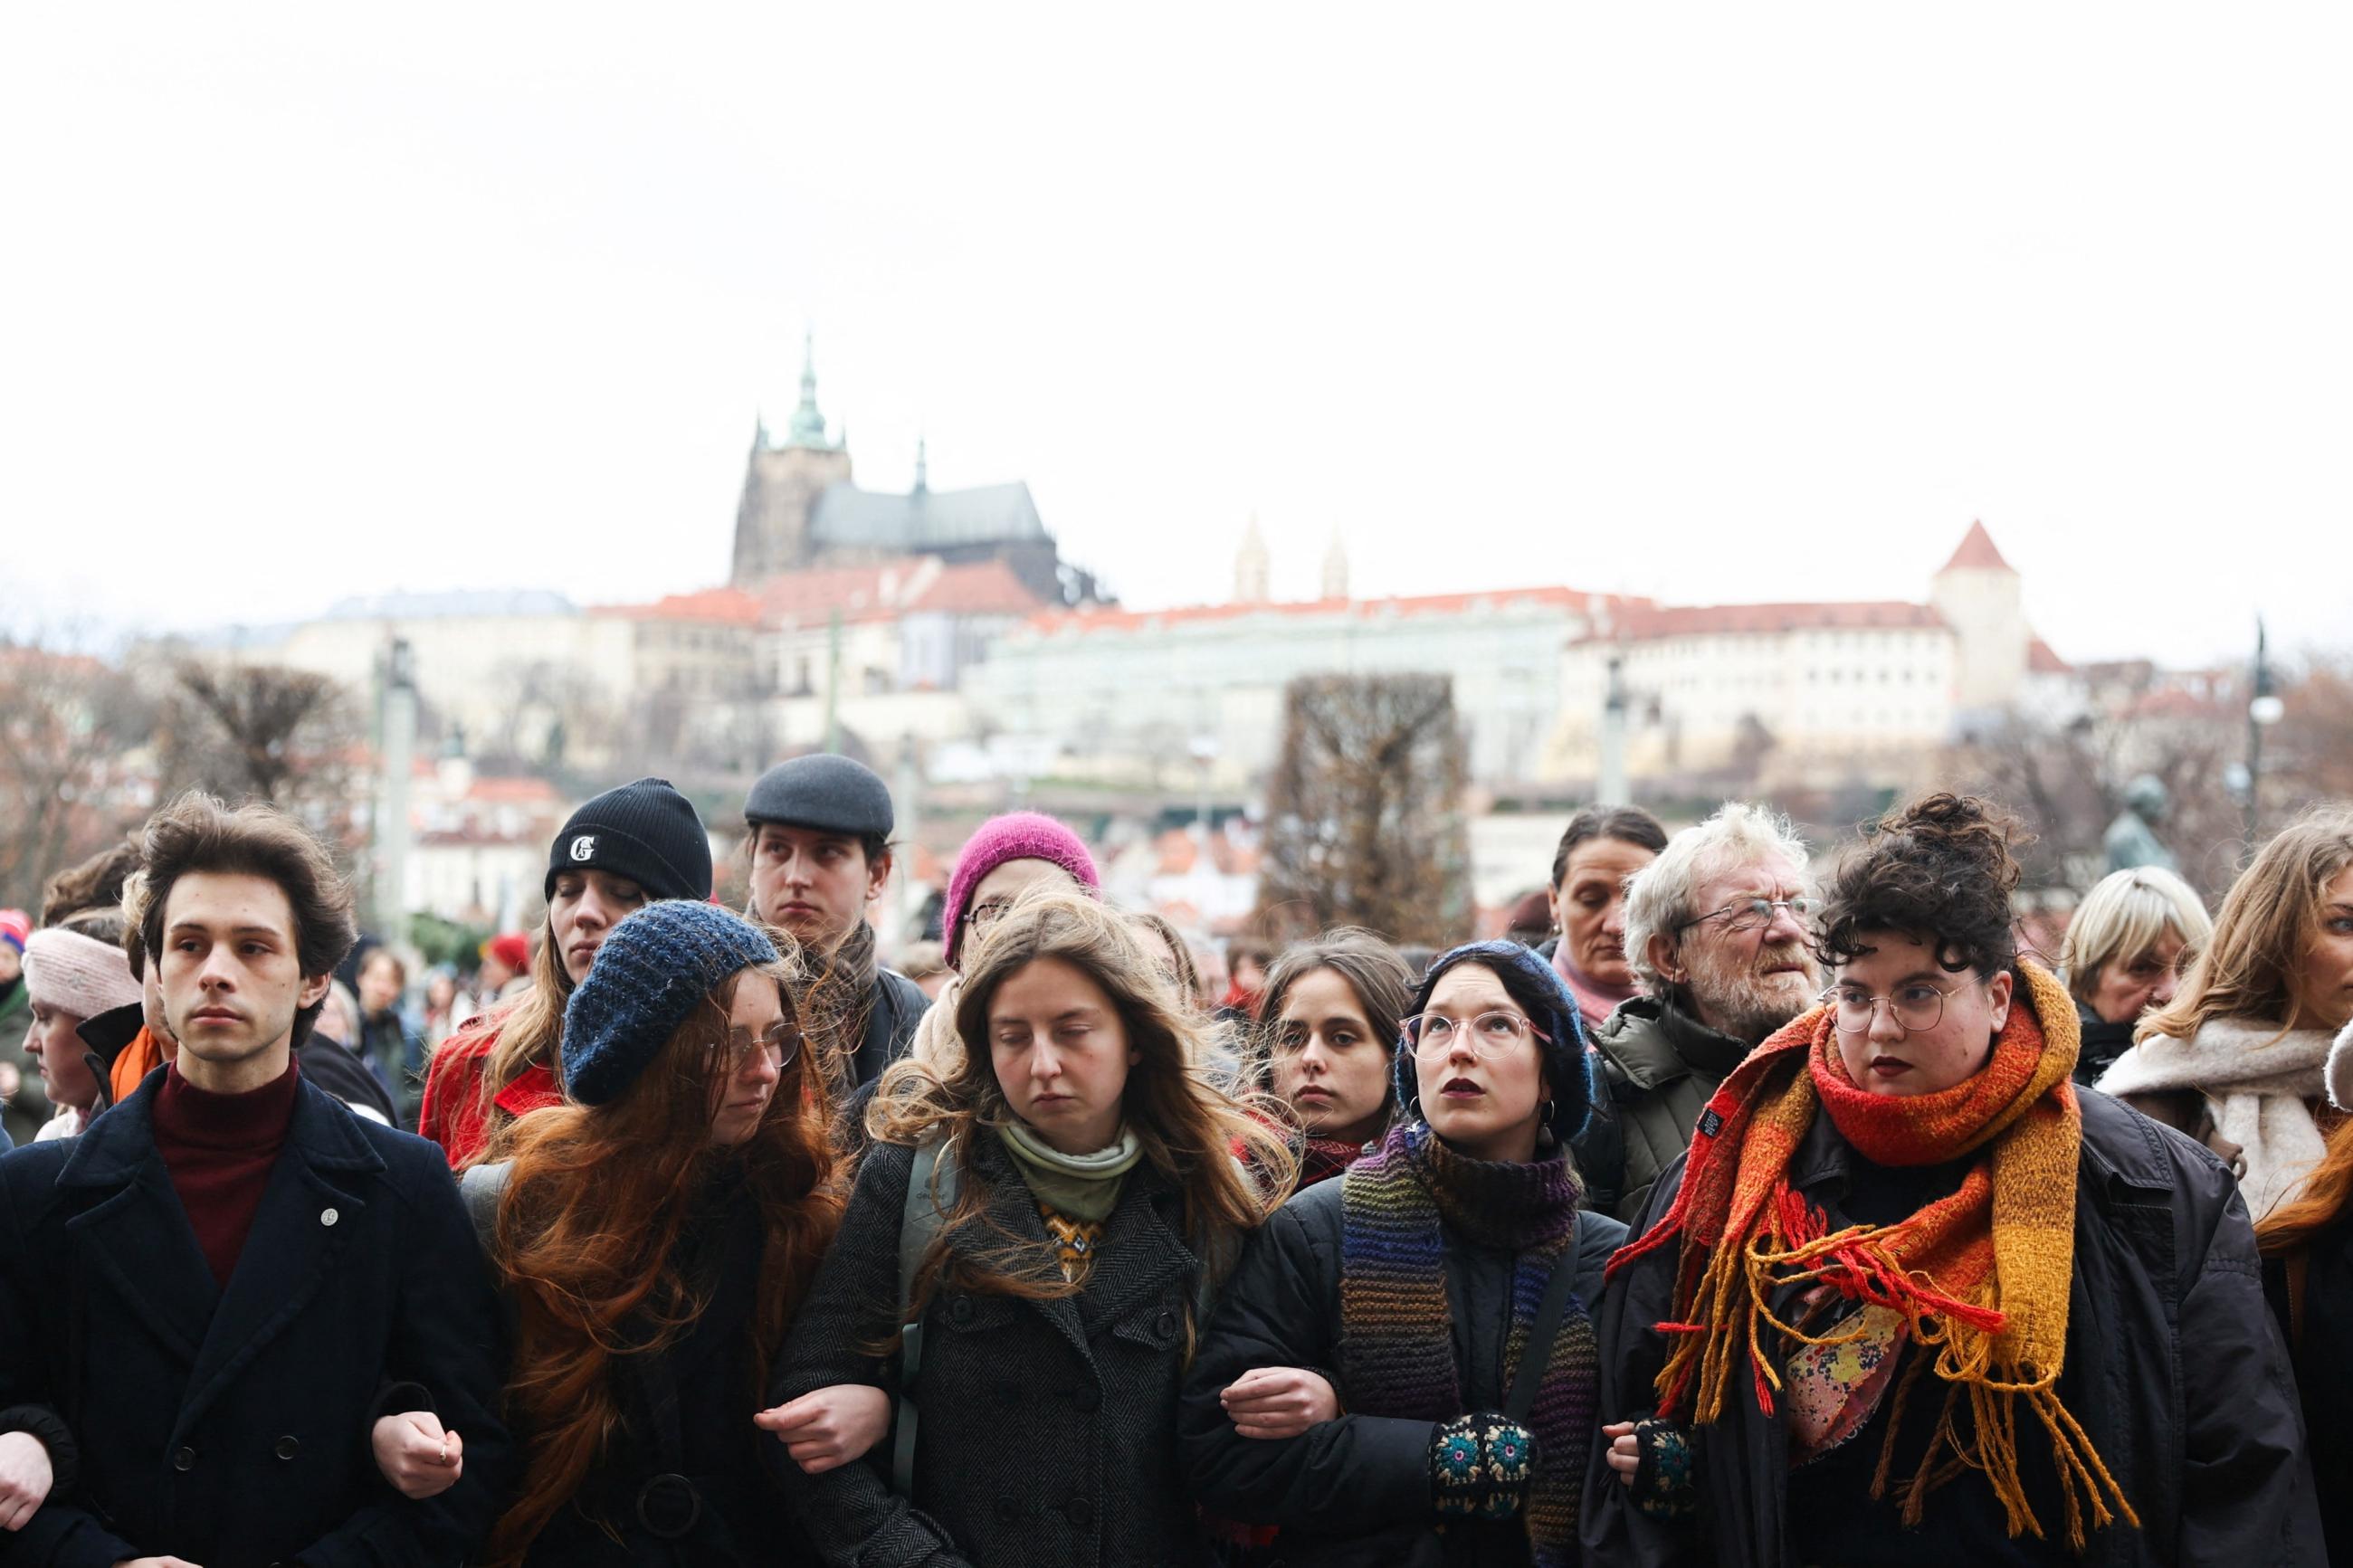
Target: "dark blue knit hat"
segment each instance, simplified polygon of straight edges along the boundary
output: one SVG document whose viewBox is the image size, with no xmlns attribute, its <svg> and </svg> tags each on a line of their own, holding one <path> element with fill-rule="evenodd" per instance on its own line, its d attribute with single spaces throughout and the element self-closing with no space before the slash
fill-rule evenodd
<svg viewBox="0 0 2353 1568">
<path fill-rule="evenodd" d="M 673 900 L 649 903 L 618 922 L 599 947 L 589 973 L 574 991 L 566 1007 L 561 1047 L 565 1088 L 572 1100 L 589 1106 L 608 1103 L 627 1091 L 696 1006 L 731 975 L 746 967 L 775 963 L 780 955 L 768 937 L 746 920 L 716 905 Z"/>
<path fill-rule="evenodd" d="M 1410 1018 L 1424 1013 L 1438 984 L 1449 970 L 1469 961 L 1493 969 L 1549 1041 L 1538 1040 L 1546 1079 L 1553 1094 L 1553 1111 L 1546 1124 L 1564 1147 L 1583 1131 L 1589 1116 L 1595 1090 L 1590 1052 L 1577 1005 L 1561 979 L 1546 959 L 1520 943 L 1499 940 L 1466 943 L 1445 952 L 1430 964 L 1407 1016 Z M 1418 1095 L 1413 1052 L 1399 1042 L 1395 1057 L 1394 1081 L 1398 1105 L 1413 1106 Z"/>
</svg>

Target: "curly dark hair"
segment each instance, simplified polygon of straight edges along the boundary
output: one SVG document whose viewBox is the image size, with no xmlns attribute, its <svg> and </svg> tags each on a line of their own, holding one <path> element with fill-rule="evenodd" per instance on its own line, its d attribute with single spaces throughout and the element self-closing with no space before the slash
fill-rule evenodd
<svg viewBox="0 0 2353 1568">
<path fill-rule="evenodd" d="M 1976 796 L 1937 792 L 1868 825 L 1863 840 L 1844 855 L 1826 890 L 1817 952 L 1831 966 L 1873 952 L 1871 934 L 1896 933 L 1933 946 L 1940 967 L 1955 974 L 1968 969 L 1983 980 L 2015 967 L 2018 954 L 2010 898 L 2022 875 L 2011 849 L 2028 840 L 2023 827 L 2003 807 Z"/>
</svg>

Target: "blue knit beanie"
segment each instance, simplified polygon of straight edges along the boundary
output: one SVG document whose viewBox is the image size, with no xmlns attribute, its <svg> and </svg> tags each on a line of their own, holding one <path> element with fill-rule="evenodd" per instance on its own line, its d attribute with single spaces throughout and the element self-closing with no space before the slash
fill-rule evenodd
<svg viewBox="0 0 2353 1568">
<path fill-rule="evenodd" d="M 1591 1057 L 1577 1005 L 1549 962 L 1521 943 L 1498 940 L 1465 943 L 1444 952 L 1430 963 L 1407 1016 L 1409 1019 L 1424 1013 L 1440 980 L 1449 970 L 1467 962 L 1480 963 L 1496 973 L 1548 1040 L 1538 1040 L 1545 1077 L 1553 1095 L 1553 1111 L 1546 1124 L 1564 1147 L 1584 1130 L 1595 1095 Z M 1394 1080 L 1398 1105 L 1410 1107 L 1418 1098 L 1414 1052 L 1400 1040 L 1396 1053 Z"/>
<path fill-rule="evenodd" d="M 747 967 L 775 963 L 780 956 L 768 936 L 740 916 L 712 904 L 675 900 L 649 903 L 616 924 L 598 949 L 589 973 L 572 993 L 565 1012 L 560 1053 L 566 1092 L 575 1101 L 588 1105 L 605 1104 L 626 1093 L 687 1016 L 728 977 Z"/>
</svg>

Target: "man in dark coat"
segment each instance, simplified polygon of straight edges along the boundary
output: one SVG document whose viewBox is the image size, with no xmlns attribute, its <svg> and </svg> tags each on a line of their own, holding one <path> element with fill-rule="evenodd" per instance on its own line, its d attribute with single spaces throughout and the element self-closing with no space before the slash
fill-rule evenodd
<svg viewBox="0 0 2353 1568">
<path fill-rule="evenodd" d="M 868 909 L 885 890 L 895 860 L 889 841 L 895 824 L 892 802 L 883 780 L 852 758 L 814 752 L 776 764 L 755 781 L 744 805 L 750 847 L 751 918 L 786 932 L 817 960 L 815 967 L 829 977 L 813 992 L 820 1013 L 828 995 L 839 995 L 840 1037 L 849 1047 L 848 1090 L 873 1081 L 891 1062 L 905 1053 L 930 1000 L 913 982 L 880 964 Z"/>
<path fill-rule="evenodd" d="M 322 847 L 280 812 L 188 796 L 160 812 L 148 828 L 144 950 L 157 957 L 164 1009 L 179 1054 L 79 1137 L 0 1156 L 0 1427 L 32 1431 L 47 1447 L 53 1480 L 44 1506 L 0 1545 L 0 1560 L 89 1568 L 163 1554 L 215 1568 L 294 1562 L 314 1568 L 460 1563 L 488 1531 L 513 1471 L 512 1447 L 494 1413 L 501 1374 L 496 1301 L 447 1165 L 430 1143 L 364 1121 L 303 1079 L 292 1058 L 353 935 L 349 898 Z M 407 1501 L 385 1487 L 370 1457 L 369 1431 L 397 1384 L 422 1384 L 463 1447 L 459 1479 L 431 1500 Z"/>
</svg>

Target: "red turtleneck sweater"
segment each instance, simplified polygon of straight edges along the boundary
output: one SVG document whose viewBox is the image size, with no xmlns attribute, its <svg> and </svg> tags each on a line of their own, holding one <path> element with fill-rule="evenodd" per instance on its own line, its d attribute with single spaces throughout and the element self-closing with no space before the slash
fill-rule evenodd
<svg viewBox="0 0 2353 1568">
<path fill-rule="evenodd" d="M 271 1083 L 243 1094 L 220 1094 L 195 1088 L 172 1065 L 153 1105 L 153 1125 L 155 1142 L 216 1281 L 225 1290 L 248 1236 L 272 1170 L 286 1138 L 299 1090 L 299 1073 L 290 1059 L 286 1072 Z"/>
</svg>

